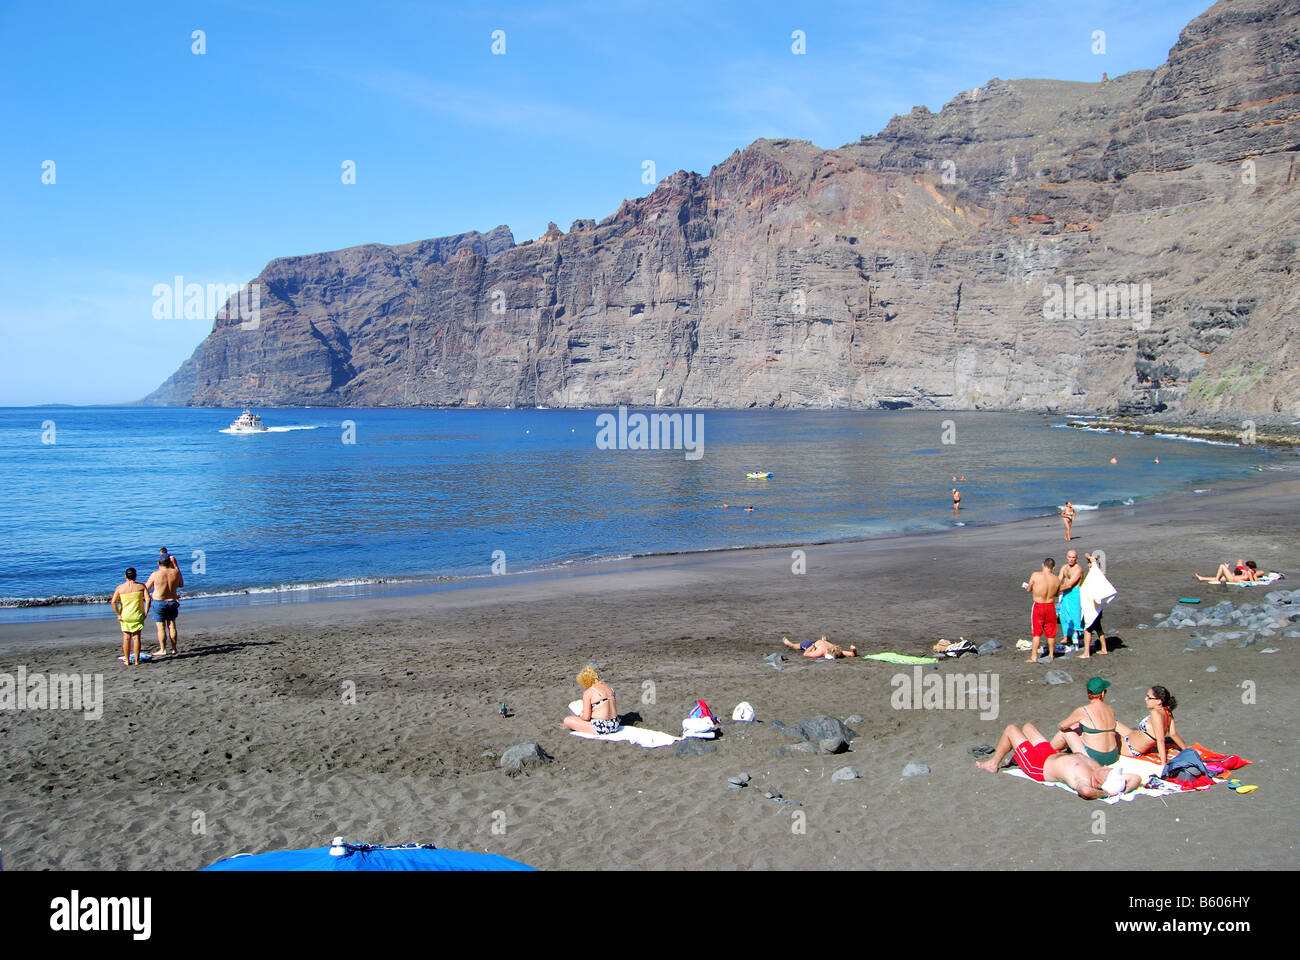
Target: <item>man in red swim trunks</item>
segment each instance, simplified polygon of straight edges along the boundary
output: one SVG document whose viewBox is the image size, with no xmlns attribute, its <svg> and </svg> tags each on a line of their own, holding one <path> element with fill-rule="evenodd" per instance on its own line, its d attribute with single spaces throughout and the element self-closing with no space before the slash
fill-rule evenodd
<svg viewBox="0 0 1300 960">
<path fill-rule="evenodd" d="M 1039 662 L 1039 651 L 1041 639 L 1046 636 L 1048 643 L 1045 661 L 1051 662 L 1058 625 L 1056 607 L 1061 588 L 1061 582 L 1054 572 L 1055 562 L 1052 557 L 1044 558 L 1040 571 L 1034 573 L 1022 586 L 1026 591 L 1031 592 L 1034 601 L 1031 615 L 1032 643 L 1031 657 L 1025 662 L 1034 663 Z"/>
<path fill-rule="evenodd" d="M 1031 778 L 1039 782 L 1061 782 L 1072 788 L 1082 799 L 1096 799 L 1120 794 L 1137 788 L 1142 781 L 1136 774 L 1125 774 L 1115 767 L 1105 767 L 1085 754 L 1058 753 L 1032 723 L 1026 723 L 1023 728 L 1008 724 L 1001 736 L 992 757 L 975 765 L 988 772 L 997 773 L 1006 754 L 1014 751 L 1015 762 Z"/>
</svg>

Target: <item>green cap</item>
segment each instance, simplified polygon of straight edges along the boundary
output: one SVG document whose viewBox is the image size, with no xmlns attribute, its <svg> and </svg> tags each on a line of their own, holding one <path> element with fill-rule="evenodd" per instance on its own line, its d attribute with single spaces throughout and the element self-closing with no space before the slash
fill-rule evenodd
<svg viewBox="0 0 1300 960">
<path fill-rule="evenodd" d="M 1109 682 L 1099 677 L 1094 677 L 1089 679 L 1086 686 L 1087 692 L 1094 695 L 1102 693 L 1110 686 Z"/>
</svg>

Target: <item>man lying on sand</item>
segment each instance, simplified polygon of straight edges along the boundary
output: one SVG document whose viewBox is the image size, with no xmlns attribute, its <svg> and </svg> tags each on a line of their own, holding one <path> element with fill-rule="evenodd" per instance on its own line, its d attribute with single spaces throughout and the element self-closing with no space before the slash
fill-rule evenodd
<svg viewBox="0 0 1300 960">
<path fill-rule="evenodd" d="M 1253 582 L 1258 580 L 1257 566 L 1255 561 L 1246 561 L 1239 559 L 1234 567 L 1230 568 L 1227 562 L 1221 563 L 1214 576 L 1210 577 L 1194 574 L 1200 581 L 1213 583 L 1240 582 Z"/>
<path fill-rule="evenodd" d="M 991 773 L 998 772 L 1003 759 L 1014 749 L 1014 760 L 1030 778 L 1042 783 L 1061 782 L 1070 787 L 1083 799 L 1098 799 L 1104 796 L 1114 796 L 1136 789 L 1142 781 L 1136 774 L 1125 774 L 1117 768 L 1104 767 L 1085 754 L 1058 753 L 1033 724 L 1026 723 L 1023 728 L 1008 724 L 1001 736 L 993 754 L 988 760 L 976 763 L 977 767 Z M 1079 737 L 1071 733 L 1066 737 Z"/>
<path fill-rule="evenodd" d="M 845 658 L 852 659 L 857 657 L 857 650 L 855 645 L 850 645 L 848 652 L 844 652 L 841 647 L 828 641 L 827 637 L 823 635 L 818 641 L 808 641 L 798 644 L 790 641 L 788 637 L 783 637 L 782 641 L 784 645 L 791 649 L 803 651 L 804 658 L 817 659 L 821 658 L 830 659 Z"/>
</svg>

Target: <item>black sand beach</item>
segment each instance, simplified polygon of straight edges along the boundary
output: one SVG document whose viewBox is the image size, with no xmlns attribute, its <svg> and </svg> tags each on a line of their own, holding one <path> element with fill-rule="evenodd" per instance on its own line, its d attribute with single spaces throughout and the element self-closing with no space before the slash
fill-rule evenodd
<svg viewBox="0 0 1300 960">
<path fill-rule="evenodd" d="M 806 574 L 792 574 L 791 549 L 634 560 L 580 572 L 418 596 L 242 608 L 181 616 L 182 656 L 130 670 L 115 661 L 121 642 L 112 618 L 0 627 L 0 672 L 104 673 L 103 718 L 46 709 L 1 713 L 0 839 L 7 869 L 194 869 L 234 853 L 324 845 L 336 834 L 359 842 L 411 842 L 498 853 L 544 869 L 793 868 L 1295 869 L 1295 846 L 1297 641 L 1277 635 L 1242 649 L 1235 642 L 1184 652 L 1188 630 L 1136 629 L 1187 596 L 1258 603 L 1267 590 L 1198 584 L 1191 575 L 1243 555 L 1289 575 L 1282 587 L 1300 586 L 1295 566 L 1300 480 L 1262 474 L 1211 491 L 1079 515 L 1072 547 L 1106 552 L 1108 574 L 1120 592 L 1104 618 L 1119 648 L 1091 661 L 1057 660 L 1075 683 L 1052 686 L 1014 645 L 1029 634 L 1029 601 L 1019 585 L 1045 555 L 1064 558 L 1063 529 L 1055 518 L 892 539 L 806 548 Z M 1082 684 L 1096 673 L 1112 681 L 1110 701 L 1124 722 L 1137 722 L 1146 686 L 1163 683 L 1179 698 L 1178 725 L 1186 740 L 1254 761 L 1238 776 L 1260 789 L 1247 797 L 1224 789 L 1106 806 L 974 767 L 970 748 L 995 742 L 1005 723 L 1029 721 L 1048 729 L 1086 699 Z M 572 738 L 558 724 L 579 691 L 572 676 L 594 661 L 618 694 L 620 713 L 638 713 L 645 727 L 676 733 L 696 697 L 727 718 L 738 701 L 753 703 L 759 721 L 862 716 L 851 751 L 842 755 L 775 756 L 793 740 L 768 724 L 725 723 L 716 752 L 698 757 Z M 968 709 L 895 710 L 890 677 L 912 669 L 874 661 L 764 663 L 784 635 L 807 640 L 822 634 L 866 652 L 926 653 L 939 637 L 1002 641 L 998 653 L 939 663 L 939 672 L 987 673 L 999 681 L 996 719 Z M 556 759 L 511 778 L 497 766 L 504 748 L 532 738 Z M 902 778 L 909 760 L 929 765 L 930 775 Z M 833 771 L 856 766 L 863 778 L 832 783 Z M 744 772 L 753 778 L 745 789 L 728 789 L 727 777 Z M 1243 682 L 1255 684 L 1255 703 L 1243 703 Z"/>
</svg>

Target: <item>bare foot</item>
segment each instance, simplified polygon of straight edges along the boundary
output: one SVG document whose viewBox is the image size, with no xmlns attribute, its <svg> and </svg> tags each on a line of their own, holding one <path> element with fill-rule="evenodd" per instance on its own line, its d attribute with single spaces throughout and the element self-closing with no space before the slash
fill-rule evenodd
<svg viewBox="0 0 1300 960">
<path fill-rule="evenodd" d="M 1031 657 L 1024 662 L 1029 663 L 1035 663 L 1039 662 L 1037 658 L 1035 658 Z"/>
<path fill-rule="evenodd" d="M 1087 653 L 1081 653 L 1077 659 L 1090 659 L 1092 654 Z"/>
<path fill-rule="evenodd" d="M 1103 648 L 1099 651 L 1099 655 L 1106 655 L 1108 654 L 1108 650 L 1107 650 Z"/>
<path fill-rule="evenodd" d="M 991 758 L 987 760 L 975 762 L 975 766 L 987 772 L 994 773 L 998 773 L 998 767 Z"/>
</svg>

